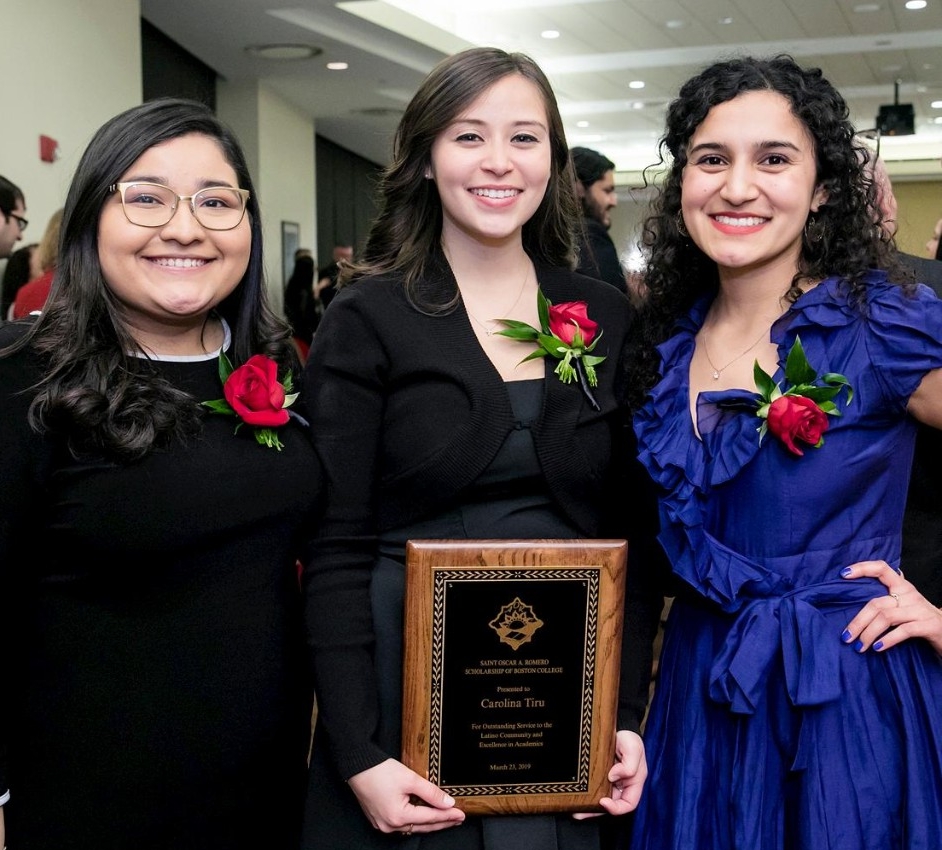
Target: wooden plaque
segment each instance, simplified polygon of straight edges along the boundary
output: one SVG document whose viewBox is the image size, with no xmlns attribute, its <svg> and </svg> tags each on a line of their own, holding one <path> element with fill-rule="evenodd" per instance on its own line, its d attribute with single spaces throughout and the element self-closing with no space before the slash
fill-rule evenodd
<svg viewBox="0 0 942 850">
<path fill-rule="evenodd" d="M 509 814 L 570 811 L 602 811 L 597 801 L 611 791 L 607 777 L 614 755 L 627 545 L 625 540 L 416 540 L 407 542 L 403 687 L 402 761 L 456 798 L 458 807 L 470 814 Z"/>
</svg>

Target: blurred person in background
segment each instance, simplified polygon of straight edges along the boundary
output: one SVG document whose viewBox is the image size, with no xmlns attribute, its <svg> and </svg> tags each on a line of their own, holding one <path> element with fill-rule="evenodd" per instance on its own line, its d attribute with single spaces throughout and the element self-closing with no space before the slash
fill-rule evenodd
<svg viewBox="0 0 942 850">
<path fill-rule="evenodd" d="M 901 566 L 907 578 L 937 607 L 942 606 L 942 431 L 918 422 L 915 447 L 903 521 L 903 539 Z M 878 156 L 869 156 L 865 172 L 871 175 L 874 184 L 877 209 L 882 217 L 881 224 L 890 236 L 896 236 L 898 205 L 885 164 Z M 942 261 L 899 252 L 898 259 L 914 273 L 915 281 L 929 285 L 938 296 L 942 296 Z"/>
<path fill-rule="evenodd" d="M 618 204 L 614 176 L 615 165 L 612 161 L 597 151 L 583 147 L 573 147 L 570 153 L 576 177 L 576 192 L 581 204 L 582 218 L 579 242 L 577 272 L 608 282 L 628 295 L 626 274 L 620 262 L 616 247 L 610 235 L 611 219 L 610 211 Z"/>
<path fill-rule="evenodd" d="M 937 260 L 942 260 L 942 217 L 936 223 L 933 230 L 933 234 L 926 244 L 926 249 L 928 256 Z"/>
<path fill-rule="evenodd" d="M 895 238 L 898 230 L 898 203 L 893 190 L 892 182 L 883 159 L 877 154 L 868 151 L 864 170 L 874 184 L 877 209 L 882 216 L 881 224 L 890 236 Z M 902 263 L 913 271 L 916 282 L 924 283 L 930 286 L 939 294 L 942 290 L 942 264 L 936 259 L 922 257 L 899 251 L 896 255 Z M 931 248 L 931 242 L 926 248 Z M 942 224 L 942 218 L 938 226 Z"/>
<path fill-rule="evenodd" d="M 15 296 L 12 311 L 12 319 L 18 319 L 41 311 L 49 295 L 58 258 L 61 223 L 64 209 L 59 209 L 51 216 L 37 250 L 36 259 L 41 273 L 20 288 Z"/>
<path fill-rule="evenodd" d="M 349 265 L 353 259 L 353 248 L 349 245 L 335 245 L 332 252 L 332 261 L 318 272 L 318 280 L 314 289 L 315 297 L 318 303 L 318 310 L 321 315 L 336 294 L 341 272 L 344 267 Z"/>
<path fill-rule="evenodd" d="M 286 286 L 284 296 L 284 310 L 287 321 L 291 325 L 295 343 L 302 361 L 306 360 L 307 355 L 319 317 L 314 288 L 314 281 L 316 270 L 316 261 L 309 249 L 299 248 L 295 253 L 295 264 Z"/>
<path fill-rule="evenodd" d="M 8 259 L 3 272 L 2 287 L 2 296 L 0 296 L 0 320 L 12 318 L 12 306 L 17 293 L 22 286 L 39 276 L 41 272 L 38 261 L 38 243 L 30 243 L 15 250 Z"/>
<path fill-rule="evenodd" d="M 0 259 L 4 259 L 10 256 L 16 242 L 20 240 L 29 222 L 25 217 L 26 210 L 25 197 L 21 189 L 5 177 L 0 176 L 0 212 L 4 220 L 0 223 Z"/>
</svg>

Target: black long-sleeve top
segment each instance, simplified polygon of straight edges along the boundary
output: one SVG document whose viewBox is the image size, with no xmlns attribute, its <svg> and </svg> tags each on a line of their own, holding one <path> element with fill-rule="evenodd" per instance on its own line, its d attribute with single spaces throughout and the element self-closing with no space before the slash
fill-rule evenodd
<svg viewBox="0 0 942 850">
<path fill-rule="evenodd" d="M 306 369 L 307 414 L 328 479 L 328 505 L 305 571 L 308 621 L 321 723 L 340 773 L 345 779 L 399 753 L 384 753 L 375 742 L 378 707 L 372 659 L 373 633 L 369 589 L 380 533 L 437 513 L 461 501 L 462 494 L 488 466 L 515 423 L 505 385 L 478 342 L 463 305 L 446 315 L 425 315 L 409 303 L 401 280 L 378 276 L 361 280 L 339 292 L 318 330 Z M 537 267 L 541 291 L 553 303 L 583 300 L 604 333 L 594 353 L 608 358 L 597 367 L 599 413 L 593 410 L 576 384 L 564 385 L 553 372 L 557 361 L 547 358 L 543 409 L 532 433 L 549 494 L 566 518 L 588 538 L 649 536 L 654 531 L 653 510 L 643 484 L 634 482 L 633 438 L 621 397 L 622 358 L 632 318 L 628 300 L 610 286 L 563 269 Z M 619 726 L 637 730 L 643 713 L 650 670 L 650 638 L 660 612 L 661 598 L 646 589 L 644 559 L 630 558 Z M 457 286 L 444 262 L 422 286 Z M 644 552 L 644 545 L 630 545 L 633 554 Z"/>
<path fill-rule="evenodd" d="M 616 247 L 605 225 L 593 218 L 583 217 L 584 230 L 579 250 L 579 260 L 577 272 L 604 281 L 614 286 L 621 292 L 627 294 L 627 284 L 624 270 L 621 265 Z"/>
<path fill-rule="evenodd" d="M 10 845 L 25 848 L 207 848 L 294 847 L 300 830 L 312 704 L 296 564 L 315 518 L 322 480 L 306 427 L 295 418 L 279 430 L 283 451 L 259 445 L 247 427 L 235 434 L 236 418 L 207 413 L 201 434 L 153 451 L 136 463 L 72 458 L 61 437 L 37 434 L 27 424 L 27 411 L 45 366 L 30 348 L 0 360 L 0 642 L 4 660 L 0 705 L 0 799 L 11 793 L 4 810 Z M 132 368 L 158 372 L 199 401 L 223 397 L 216 358 L 132 362 Z M 0 329 L 0 346 L 10 344 L 25 328 L 21 322 Z"/>
</svg>

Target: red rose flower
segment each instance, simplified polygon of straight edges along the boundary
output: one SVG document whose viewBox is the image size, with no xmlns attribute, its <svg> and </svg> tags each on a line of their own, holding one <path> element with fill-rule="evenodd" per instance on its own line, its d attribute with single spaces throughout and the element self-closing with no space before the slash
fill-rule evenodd
<svg viewBox="0 0 942 850">
<path fill-rule="evenodd" d="M 224 396 L 235 412 L 246 424 L 264 428 L 277 427 L 285 424 L 289 418 L 288 410 L 284 409 L 285 399 L 285 389 L 277 379 L 277 363 L 262 355 L 254 355 L 242 366 L 234 370 L 224 384 Z"/>
<path fill-rule="evenodd" d="M 603 336 L 596 322 L 588 318 L 586 302 L 567 302 L 554 306 L 538 287 L 537 294 L 537 304 L 540 321 L 540 328 L 512 319 L 498 319 L 507 328 L 499 334 L 515 340 L 536 344 L 535 349 L 524 358 L 521 363 L 539 357 L 549 356 L 559 361 L 553 371 L 564 384 L 577 382 L 590 405 L 597 412 L 601 407 L 589 388 L 597 386 L 597 377 L 595 367 L 604 361 L 607 357 L 591 354 Z"/>
<path fill-rule="evenodd" d="M 590 345 L 596 334 L 598 326 L 596 322 L 587 317 L 587 302 L 567 302 L 557 305 L 550 305 L 549 310 L 549 330 L 567 345 L 572 346 L 577 329 L 581 335 L 584 347 Z"/>
<path fill-rule="evenodd" d="M 824 433 L 828 430 L 829 422 L 826 413 L 811 399 L 798 395 L 782 395 L 770 404 L 767 418 L 768 430 L 782 441 L 789 451 L 799 456 L 803 456 L 803 452 L 795 443 L 799 441 L 816 448 L 822 444 Z"/>
</svg>

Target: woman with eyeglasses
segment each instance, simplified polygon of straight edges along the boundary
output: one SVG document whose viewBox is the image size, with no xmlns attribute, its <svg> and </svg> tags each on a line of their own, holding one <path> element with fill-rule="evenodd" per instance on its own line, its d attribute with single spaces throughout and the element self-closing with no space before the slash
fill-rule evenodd
<svg viewBox="0 0 942 850">
<path fill-rule="evenodd" d="M 0 725 L 0 829 L 17 850 L 48 848 L 295 849 L 298 840 L 312 709 L 296 564 L 318 502 L 320 471 L 305 422 L 293 414 L 300 372 L 288 327 L 270 310 L 264 290 L 260 213 L 245 159 L 234 136 L 205 106 L 182 100 L 156 100 L 119 114 L 98 130 L 79 163 L 65 204 L 60 257 L 53 289 L 40 317 L 4 325 L 0 345 L 0 638 L 4 661 Z"/>
</svg>

